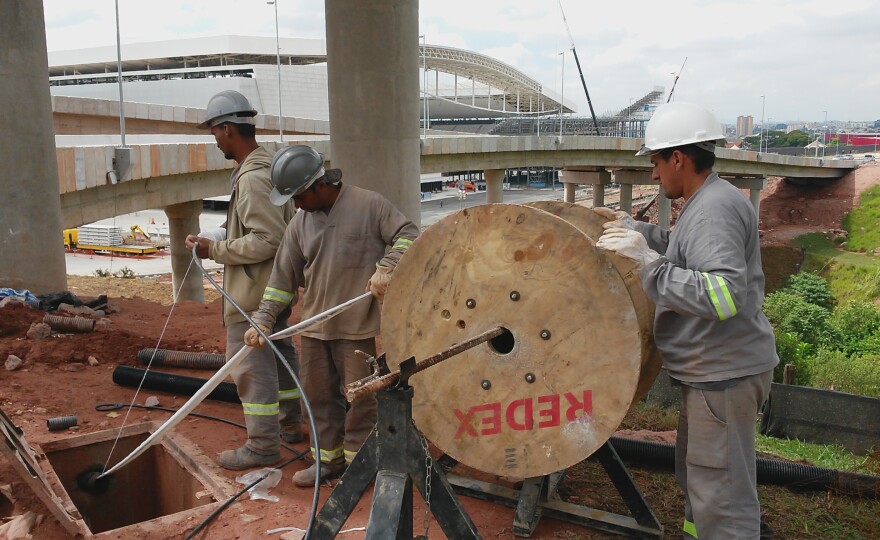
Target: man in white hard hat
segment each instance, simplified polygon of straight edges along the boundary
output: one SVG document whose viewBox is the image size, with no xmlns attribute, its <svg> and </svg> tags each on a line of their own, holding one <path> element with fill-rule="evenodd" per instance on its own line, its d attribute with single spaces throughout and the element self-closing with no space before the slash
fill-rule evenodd
<svg viewBox="0 0 880 540">
<path fill-rule="evenodd" d="M 344 386 L 369 375 L 368 365 L 353 354 L 357 350 L 376 356 L 375 338 L 380 330 L 380 304 L 398 261 L 418 235 L 418 228 L 380 194 L 341 182 L 342 170 L 324 168 L 324 157 L 309 146 L 297 145 L 283 149 L 275 156 L 272 166 L 272 202 L 283 205 L 292 198 L 299 211 L 286 229 L 260 308 L 252 317 L 265 333 L 280 312 L 296 301 L 298 288 L 303 286 L 302 315 L 304 319 L 342 303 L 363 293 L 365 288 L 374 294 L 374 301 L 363 301 L 301 335 L 301 382 L 312 409 L 320 443 L 320 456 L 314 456 L 316 449 L 312 440 L 313 457 L 321 462 L 321 479 L 342 473 L 374 428 L 376 420 L 376 396 L 360 398 L 347 407 L 343 392 Z M 315 464 L 293 475 L 293 483 L 300 487 L 312 487 L 319 478 Z M 244 336 L 248 345 L 259 347 L 265 342 L 254 328 Z"/>
<path fill-rule="evenodd" d="M 185 244 L 190 251 L 196 246 L 196 255 L 224 264 L 224 289 L 245 312 L 250 313 L 257 309 L 272 268 L 275 255 L 286 227 L 295 212 L 294 204 L 274 205 L 269 199 L 272 188 L 270 169 L 272 155 L 255 141 L 254 118 L 257 113 L 243 94 L 227 89 L 213 96 L 207 105 L 206 120 L 197 127 L 210 130 L 225 158 L 237 161 L 231 176 L 231 194 L 226 224 L 219 229 L 188 236 Z M 299 391 L 287 369 L 270 349 L 252 351 L 232 373 L 242 405 L 248 436 L 244 446 L 222 452 L 217 459 L 218 464 L 227 469 L 238 470 L 275 464 L 281 459 L 279 434 L 288 443 L 302 440 L 302 417 Z M 244 346 L 244 333 L 249 327 L 244 316 L 229 302 L 224 303 L 224 323 L 226 327 L 226 355 L 227 361 Z M 299 369 L 296 352 L 290 338 L 274 342 L 293 370 Z M 271 333 L 287 328 L 288 310 L 278 316 Z"/>
<path fill-rule="evenodd" d="M 623 212 L 601 210 L 610 220 L 596 246 L 640 262 L 642 287 L 656 304 L 654 336 L 671 381 L 682 390 L 676 447 L 676 478 L 685 493 L 684 537 L 707 539 L 758 539 L 761 533 L 760 509 L 756 485 L 755 424 L 759 408 L 768 396 L 774 367 L 778 364 L 773 331 L 762 310 L 764 287 L 757 217 L 750 203 L 739 190 L 713 172 L 715 146 L 725 138 L 720 124 L 711 112 L 696 104 L 676 102 L 659 106 L 646 127 L 645 144 L 637 154 L 650 157 L 653 175 L 669 198 L 686 200 L 672 232 L 635 220 Z"/>
</svg>

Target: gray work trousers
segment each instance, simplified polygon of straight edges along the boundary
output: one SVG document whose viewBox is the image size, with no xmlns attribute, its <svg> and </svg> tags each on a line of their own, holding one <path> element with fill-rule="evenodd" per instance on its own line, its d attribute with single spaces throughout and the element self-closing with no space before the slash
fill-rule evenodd
<svg viewBox="0 0 880 540">
<path fill-rule="evenodd" d="M 305 394 L 309 401 L 316 425 L 321 450 L 320 458 L 323 463 L 341 464 L 352 460 L 375 426 L 377 416 L 375 394 L 357 400 L 348 406 L 344 394 L 344 386 L 370 375 L 370 369 L 366 362 L 357 358 L 354 354 L 355 349 L 376 356 L 375 338 L 360 340 L 322 340 L 303 336 L 301 342 L 301 380 Z M 314 457 L 315 447 L 312 441 L 311 449 Z"/>
<path fill-rule="evenodd" d="M 684 538 L 717 539 L 729 540 L 740 539 L 758 540 L 760 533 L 760 510 L 756 482 L 755 430 L 758 411 L 769 394 L 773 371 L 746 377 L 733 386 L 720 390 L 705 390 L 681 385 L 681 405 L 676 444 L 676 478 L 685 494 L 685 515 Z"/>
<path fill-rule="evenodd" d="M 300 424 L 302 420 L 299 390 L 287 369 L 276 356 L 269 345 L 259 349 L 255 348 L 231 371 L 243 409 L 248 436 L 246 446 L 255 453 L 266 455 L 278 453 L 280 449 L 280 426 Z M 240 322 L 227 327 L 226 357 L 227 361 L 244 346 L 244 334 L 250 326 L 247 322 Z M 272 341 L 298 376 L 299 364 L 296 351 L 290 338 Z M 277 318 L 272 334 L 287 328 L 288 311 Z"/>
</svg>

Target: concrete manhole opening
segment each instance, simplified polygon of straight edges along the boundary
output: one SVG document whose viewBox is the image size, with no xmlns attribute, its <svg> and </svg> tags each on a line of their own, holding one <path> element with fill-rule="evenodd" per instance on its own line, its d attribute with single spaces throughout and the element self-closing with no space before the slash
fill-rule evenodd
<svg viewBox="0 0 880 540">
<path fill-rule="evenodd" d="M 176 434 L 149 448 L 143 455 L 113 474 L 106 492 L 99 494 L 85 492 L 77 486 L 77 476 L 91 466 L 105 463 L 118 432 L 114 430 L 95 433 L 42 444 L 41 448 L 56 478 L 77 510 L 90 533 L 96 534 L 162 518 L 178 521 L 167 517 L 185 513 L 208 511 L 207 506 L 225 498 L 225 491 L 220 484 L 224 481 L 212 477 L 199 463 L 204 457 L 192 444 Z M 109 467 L 126 456 L 148 437 L 155 426 L 150 423 L 127 427 L 116 444 Z"/>
</svg>

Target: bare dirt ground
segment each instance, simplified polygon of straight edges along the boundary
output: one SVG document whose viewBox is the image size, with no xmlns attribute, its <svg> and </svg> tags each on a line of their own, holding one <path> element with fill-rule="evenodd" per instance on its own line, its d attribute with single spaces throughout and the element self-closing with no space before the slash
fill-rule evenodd
<svg viewBox="0 0 880 540">
<path fill-rule="evenodd" d="M 24 362 L 17 370 L 0 369 L 0 407 L 22 431 L 32 446 L 147 420 L 164 421 L 170 413 L 134 408 L 128 417 L 94 410 L 100 403 L 144 403 L 147 396 L 158 396 L 161 406 L 175 408 L 186 402 L 186 397 L 144 390 L 134 399 L 134 389 L 113 384 L 112 374 L 117 365 L 137 365 L 137 352 L 144 348 L 223 353 L 225 340 L 218 294 L 208 291 L 207 304 L 187 302 L 173 304 L 169 280 L 68 277 L 68 289 L 84 301 L 105 293 L 118 308 L 94 332 L 81 334 L 55 334 L 45 339 L 31 339 L 25 336 L 31 324 L 41 321 L 45 313 L 15 304 L 0 309 L 0 360 L 14 354 Z M 853 208 L 861 191 L 880 182 L 880 164 L 864 166 L 842 180 L 823 188 L 801 188 L 773 178 L 762 194 L 760 223 L 765 244 L 780 245 L 802 233 L 838 229 L 843 215 Z M 285 469 L 283 481 L 271 492 L 282 499 L 277 503 L 248 500 L 246 495 L 224 512 L 198 538 L 224 539 L 280 538 L 263 534 L 268 529 L 287 526 L 305 527 L 313 491 L 294 487 L 290 479 L 294 471 L 307 465 L 297 461 Z M 67 538 L 65 531 L 4 458 L 0 460 L 0 486 L 10 484 L 13 504 L 2 504 L 6 498 L 0 495 L 0 518 L 32 510 L 47 517 L 30 532 L 36 539 Z M 175 430 L 196 445 L 209 461 L 220 451 L 239 446 L 244 440 L 244 430 L 205 419 L 189 418 Z M 463 505 L 484 538 L 512 538 L 513 509 L 461 496 Z M 597 532 L 545 518 L 532 538 L 606 538 Z M 144 528 L 140 538 L 182 538 L 198 523 L 200 519 L 174 525 L 154 524 Z M 243 422 L 240 405 L 206 400 L 196 412 Z M 602 495 L 578 488 L 578 477 L 568 478 L 565 490 L 575 503 L 594 504 Z M 366 526 L 369 514 L 372 492 L 368 490 L 344 528 Z M 69 431 L 48 432 L 45 420 L 64 415 L 77 415 L 79 426 Z M 627 433 L 631 436 L 669 442 L 674 433 Z M 649 473 L 638 472 L 633 474 L 644 491 L 654 485 Z M 416 496 L 415 521 L 419 530 L 425 508 Z M 213 472 L 232 481 L 237 474 L 214 467 Z M 654 509 L 656 513 L 679 514 L 680 506 Z M 430 535 L 442 538 L 439 526 L 431 519 Z M 340 538 L 364 538 L 363 531 L 354 531 Z M 210 374 L 179 370 L 175 372 L 207 378 Z M 332 491 L 326 486 L 321 491 L 321 501 Z M 668 481 L 655 489 L 670 490 Z M 304 451 L 305 442 L 293 446 Z M 296 311 L 291 320 L 299 320 Z"/>
</svg>

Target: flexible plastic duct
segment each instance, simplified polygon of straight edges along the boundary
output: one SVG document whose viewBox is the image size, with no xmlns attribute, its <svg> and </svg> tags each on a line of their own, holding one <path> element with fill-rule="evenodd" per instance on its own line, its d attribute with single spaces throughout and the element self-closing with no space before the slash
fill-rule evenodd
<svg viewBox="0 0 880 540">
<path fill-rule="evenodd" d="M 767 484 L 826 490 L 831 489 L 850 495 L 877 498 L 880 494 L 880 477 L 864 474 L 848 472 L 779 460 L 758 457 L 756 461 L 757 482 Z M 675 460 L 675 446 L 670 444 L 642 441 L 612 436 L 609 441 L 622 459 L 641 461 L 674 470 Z"/>
<path fill-rule="evenodd" d="M 117 366 L 114 370 L 112 377 L 113 382 L 122 386 L 162 391 L 180 395 L 192 396 L 206 383 L 206 379 L 178 375 L 150 370 L 149 372 L 143 369 L 126 366 Z M 210 399 L 234 403 L 240 403 L 235 384 L 227 382 L 221 382 L 206 398 Z"/>
<path fill-rule="evenodd" d="M 210 369 L 214 370 L 218 369 L 224 365 L 226 361 L 225 355 L 208 353 L 195 353 L 191 352 L 149 348 L 145 348 L 138 351 L 137 358 L 140 364 L 157 366 L 161 365 L 166 366 L 181 367 L 195 369 Z"/>
</svg>

